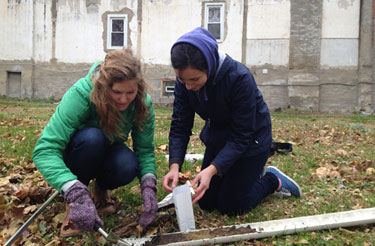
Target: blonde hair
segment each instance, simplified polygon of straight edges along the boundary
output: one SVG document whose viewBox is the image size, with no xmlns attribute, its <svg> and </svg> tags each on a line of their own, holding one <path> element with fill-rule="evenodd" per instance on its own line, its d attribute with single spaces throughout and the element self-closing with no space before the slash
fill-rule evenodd
<svg viewBox="0 0 375 246">
<path fill-rule="evenodd" d="M 144 102 L 146 95 L 145 81 L 142 76 L 140 60 L 133 56 L 131 49 L 125 49 L 111 51 L 107 54 L 103 63 L 98 66 L 99 72 L 97 76 L 93 80 L 93 89 L 91 93 L 91 100 L 96 106 L 96 110 L 99 117 L 99 124 L 107 138 L 111 140 L 116 136 L 124 137 L 120 129 L 124 124 L 121 117 L 121 113 L 116 106 L 110 95 L 110 91 L 114 83 L 136 79 L 138 86 L 138 91 L 134 100 L 135 106 L 135 112 L 133 120 L 138 126 L 142 130 L 141 124 L 148 110 Z"/>
</svg>

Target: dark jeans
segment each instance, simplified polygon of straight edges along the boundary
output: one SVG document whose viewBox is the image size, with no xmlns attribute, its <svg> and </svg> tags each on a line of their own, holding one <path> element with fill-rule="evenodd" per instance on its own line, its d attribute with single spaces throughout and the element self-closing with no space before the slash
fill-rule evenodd
<svg viewBox="0 0 375 246">
<path fill-rule="evenodd" d="M 73 135 L 64 153 L 64 161 L 70 170 L 77 176 L 80 181 L 86 185 L 88 185 L 91 180 L 96 178 L 96 181 L 99 186 L 104 189 L 113 189 L 130 183 L 139 173 L 139 164 L 136 155 L 127 147 L 123 144 L 117 143 L 111 143 L 100 129 L 96 128 L 84 128 Z"/>
<path fill-rule="evenodd" d="M 230 168 L 228 172 L 221 177 L 217 175 L 213 176 L 211 180 L 210 186 L 203 197 L 198 202 L 200 206 L 203 210 L 210 210 L 217 209 L 224 214 L 235 215 L 244 213 L 254 208 L 266 197 L 277 189 L 278 185 L 278 180 L 274 174 L 268 173 L 261 178 L 260 179 L 260 174 L 266 163 L 269 155 L 269 153 L 263 153 L 253 157 L 241 158 Z M 215 156 L 206 149 L 202 167 L 203 169 L 210 165 Z"/>
</svg>

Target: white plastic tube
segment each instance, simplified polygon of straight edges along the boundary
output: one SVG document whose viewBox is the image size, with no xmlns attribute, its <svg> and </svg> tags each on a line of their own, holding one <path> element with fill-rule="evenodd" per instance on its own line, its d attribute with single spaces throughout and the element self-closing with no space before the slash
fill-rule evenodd
<svg viewBox="0 0 375 246">
<path fill-rule="evenodd" d="M 270 237 L 278 235 L 294 234 L 300 232 L 321 230 L 355 226 L 375 223 L 375 208 L 366 208 L 368 209 L 363 209 L 341 212 L 317 215 L 292 218 L 244 224 L 234 226 L 237 228 L 244 227 L 250 227 L 256 230 L 256 232 L 245 234 L 239 234 L 235 235 L 211 238 L 206 238 L 197 240 L 169 243 L 170 246 L 195 245 L 226 243 L 255 239 Z M 199 232 L 200 230 L 195 230 L 191 232 Z M 147 237 L 146 241 L 153 239 Z M 222 228 L 228 228 L 233 226 L 227 226 Z M 181 233 L 170 233 L 173 234 L 183 234 Z M 211 228 L 213 231 L 215 228 Z M 201 229 L 204 230 L 208 229 Z"/>
</svg>

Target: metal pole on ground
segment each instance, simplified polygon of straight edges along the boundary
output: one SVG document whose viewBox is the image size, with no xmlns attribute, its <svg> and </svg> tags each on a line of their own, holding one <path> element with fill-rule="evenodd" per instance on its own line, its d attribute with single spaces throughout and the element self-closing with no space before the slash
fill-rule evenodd
<svg viewBox="0 0 375 246">
<path fill-rule="evenodd" d="M 18 237 L 29 225 L 45 208 L 59 193 L 58 191 L 55 191 L 43 205 L 27 220 L 16 232 L 4 245 L 4 246 L 8 246 L 12 244 Z"/>
</svg>

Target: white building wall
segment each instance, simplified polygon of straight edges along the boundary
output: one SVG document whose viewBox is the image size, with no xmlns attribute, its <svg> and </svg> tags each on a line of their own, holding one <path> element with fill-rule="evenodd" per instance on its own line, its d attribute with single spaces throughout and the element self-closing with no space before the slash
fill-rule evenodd
<svg viewBox="0 0 375 246">
<path fill-rule="evenodd" d="M 204 2 L 198 1 L 172 1 L 162 0 L 160 1 L 144 1 L 142 8 L 142 30 L 141 53 L 144 61 L 148 64 L 170 65 L 170 49 L 173 44 L 180 36 L 196 27 L 203 26 L 204 16 L 201 15 L 204 13 Z M 242 49 L 241 45 L 242 39 L 243 5 L 243 1 L 226 1 L 225 6 L 226 13 L 225 14 L 224 41 L 219 43 L 220 50 L 226 52 L 236 59 L 240 60 Z"/>
<path fill-rule="evenodd" d="M 106 56 L 106 15 L 111 14 L 128 14 L 128 41 L 135 53 L 142 58 L 147 78 L 154 90 L 153 95 L 154 102 L 167 103 L 173 99 L 161 93 L 162 80 L 174 77 L 170 64 L 170 48 L 179 36 L 199 26 L 204 26 L 204 6 L 213 0 L 25 0 L 0 0 L 0 95 L 8 95 L 9 72 L 21 73 L 19 90 L 21 97 L 33 97 L 37 98 L 58 97 L 78 78 L 85 75 L 90 64 Z M 297 108 L 309 108 L 322 111 L 341 110 L 331 100 L 333 92 L 343 99 L 347 112 L 357 110 L 356 102 L 358 94 L 369 90 L 370 80 L 363 74 L 358 77 L 357 70 L 363 61 L 363 54 L 372 48 L 364 33 L 371 22 L 360 23 L 360 18 L 364 21 L 366 16 L 359 16 L 364 13 L 372 16 L 368 1 L 352 0 L 325 0 L 321 1 L 289 0 L 220 0 L 216 2 L 225 3 L 224 38 L 223 42 L 219 42 L 219 48 L 240 62 L 245 54 L 245 64 L 250 66 L 270 105 L 286 107 L 291 105 Z M 330 83 L 345 83 L 337 92 L 329 88 Z M 298 71 L 288 68 L 297 68 L 309 79 L 307 82 L 300 79 Z M 304 12 L 315 22 L 310 27 L 306 20 Z M 360 105 L 371 105 L 367 95 Z M 355 83 L 360 80 L 366 87 L 357 88 Z M 304 61 L 313 63 L 314 69 L 305 65 Z M 297 59 L 300 63 L 298 67 L 290 63 Z M 316 68 L 319 73 L 319 80 L 314 79 Z M 314 47 L 304 40 L 313 40 Z M 361 44 L 362 56 L 359 52 L 359 40 Z M 290 43 L 291 37 L 299 42 Z M 312 86 L 320 92 L 311 91 Z M 243 51 L 243 40 L 247 40 Z M 309 11 L 304 6 L 311 8 L 311 16 Z M 244 19 L 245 9 L 248 15 Z"/>
<path fill-rule="evenodd" d="M 248 2 L 247 33 L 247 42 L 246 63 L 249 65 L 261 65 L 270 64 L 276 66 L 287 66 L 289 61 L 289 49 L 290 27 L 290 0 L 266 0 L 262 1 L 250 0 Z"/>
<path fill-rule="evenodd" d="M 103 58 L 105 55 L 103 48 L 103 40 L 102 36 L 103 30 L 103 25 L 101 15 L 101 11 L 91 13 L 87 13 L 87 8 L 83 1 L 57 1 L 57 8 L 56 33 L 56 57 L 59 62 L 72 63 L 81 63 L 86 62 L 91 63 Z"/>
<path fill-rule="evenodd" d="M 33 53 L 32 58 L 37 62 L 49 62 L 52 57 L 52 26 L 51 17 L 52 19 L 51 12 L 51 1 L 46 0 L 42 1 L 34 1 L 34 24 L 33 47 Z"/>
<path fill-rule="evenodd" d="M 24 60 L 32 58 L 32 51 L 33 39 L 32 35 L 33 31 L 33 1 L 26 1 L 22 4 L 19 4 L 15 1 L 0 1 L 0 60 Z"/>
<path fill-rule="evenodd" d="M 0 31 L 0 35 L 8 36 L 12 37 L 12 43 L 21 43 L 24 48 L 15 50 L 26 59 L 33 57 L 36 62 L 48 62 L 54 57 L 58 62 L 69 63 L 91 63 L 104 58 L 106 53 L 104 49 L 104 40 L 106 37 L 103 26 L 103 13 L 108 12 L 119 11 L 125 8 L 130 9 L 134 15 L 128 25 L 130 32 L 130 38 L 134 52 L 137 52 L 138 25 L 137 16 L 137 1 L 127 1 L 123 3 L 111 1 L 103 1 L 97 8 L 91 9 L 87 7 L 84 1 L 59 0 L 56 4 L 56 21 L 55 40 L 53 40 L 53 31 L 52 1 L 46 0 L 42 1 L 34 1 L 34 6 L 30 3 L 30 14 L 22 18 L 14 14 L 17 21 L 14 25 L 4 25 L 10 30 L 6 33 Z M 18 35 L 14 30 L 16 29 L 19 33 L 29 30 L 29 35 L 21 35 L 22 40 L 19 39 Z M 15 52 L 11 52 L 8 49 L 9 53 L 9 59 L 14 59 Z M 17 8 L 25 8 L 25 4 L 17 4 Z M 34 37 L 31 36 L 34 22 Z M 19 30 L 20 27 L 24 27 L 25 31 Z M 24 15 L 24 10 L 18 10 L 20 12 Z M 1 18 L 9 18 L 2 15 Z M 2 5 L 6 1 L 1 1 Z M 5 47 L 1 45 L 0 49 Z M 129 6 L 125 4 L 129 2 Z"/>
<path fill-rule="evenodd" d="M 173 44 L 180 36 L 196 27 L 201 26 L 202 10 L 202 3 L 199 1 L 174 1 L 161 0 L 157 1 L 143 1 L 142 14 L 142 38 L 140 47 L 142 56 L 145 63 L 150 64 L 170 65 L 170 49 Z"/>
<path fill-rule="evenodd" d="M 359 36 L 360 0 L 323 0 L 323 7 L 322 29 L 321 52 L 321 62 L 322 68 L 337 67 L 357 67 L 358 61 L 359 41 L 358 43 Z"/>
<path fill-rule="evenodd" d="M 225 15 L 225 23 L 224 27 L 225 31 L 224 32 L 225 34 L 223 42 L 219 42 L 219 49 L 229 54 L 233 58 L 241 62 L 242 50 L 242 43 L 243 21 L 244 5 L 244 1 L 248 0 L 243 0 L 241 1 L 228 1 L 224 4 L 226 4 L 225 9 L 227 12 Z"/>
</svg>

